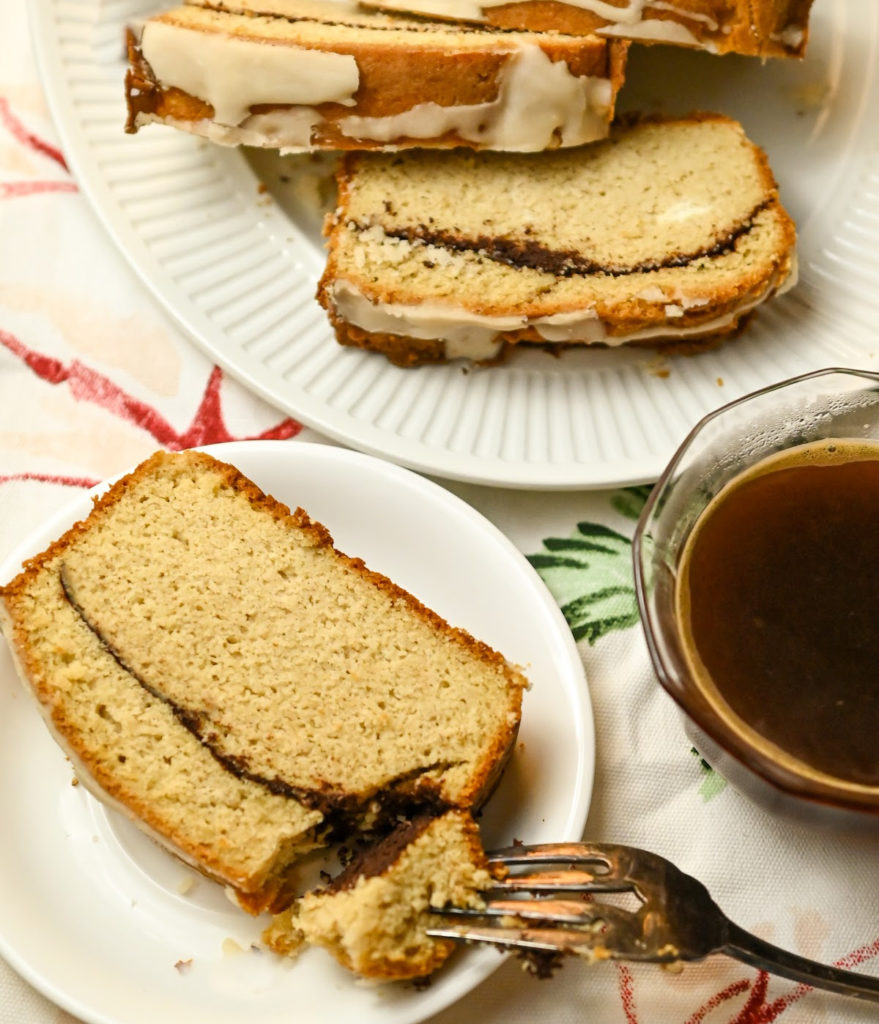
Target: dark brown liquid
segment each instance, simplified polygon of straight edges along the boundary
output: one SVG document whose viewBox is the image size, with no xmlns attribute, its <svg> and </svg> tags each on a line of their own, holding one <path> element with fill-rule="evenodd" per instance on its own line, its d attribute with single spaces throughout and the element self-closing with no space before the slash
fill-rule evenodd
<svg viewBox="0 0 879 1024">
<path fill-rule="evenodd" d="M 823 443 L 798 449 L 746 473 L 718 497 L 699 522 L 684 552 L 678 602 L 686 634 L 720 696 L 752 728 L 799 760 L 828 775 L 866 785 L 879 785 L 879 450 L 854 442 Z"/>
</svg>

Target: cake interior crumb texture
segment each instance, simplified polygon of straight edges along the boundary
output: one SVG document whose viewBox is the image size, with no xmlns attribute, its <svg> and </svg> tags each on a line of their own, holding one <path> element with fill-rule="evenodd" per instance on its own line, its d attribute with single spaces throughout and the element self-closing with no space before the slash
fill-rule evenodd
<svg viewBox="0 0 879 1024">
<path fill-rule="evenodd" d="M 233 468 L 202 453 L 158 453 L 112 487 L 85 519 L 33 560 L 1 592 L 4 630 L 20 670 L 54 734 L 86 783 L 188 862 L 230 887 L 247 910 L 278 909 L 290 900 L 291 869 L 301 855 L 344 831 L 369 831 L 414 808 L 479 807 L 495 784 L 517 733 L 524 679 L 500 654 L 448 624 L 386 578 L 336 550 L 327 529 L 268 497 Z"/>
<path fill-rule="evenodd" d="M 264 936 L 270 947 L 286 953 L 303 943 L 325 948 L 347 969 L 364 977 L 382 980 L 400 980 L 428 975 L 444 963 L 454 949 L 454 940 L 432 938 L 426 934 L 432 919 L 430 911 L 450 904 L 460 907 L 482 907 L 482 893 L 492 881 L 476 825 L 467 812 L 449 811 L 438 818 L 422 818 L 403 824 L 383 842 L 370 849 L 327 888 L 307 893 L 294 908 L 276 917 Z"/>
</svg>

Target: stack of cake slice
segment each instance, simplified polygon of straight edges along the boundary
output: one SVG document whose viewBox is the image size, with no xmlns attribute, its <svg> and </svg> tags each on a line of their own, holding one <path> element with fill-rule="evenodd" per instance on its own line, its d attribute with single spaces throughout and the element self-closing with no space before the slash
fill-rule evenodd
<svg viewBox="0 0 879 1024">
<path fill-rule="evenodd" d="M 458 359 L 494 363 L 522 344 L 558 347 L 637 344 L 694 351 L 736 334 L 762 302 L 796 282 L 795 227 L 782 207 L 767 159 L 736 123 L 717 115 L 613 124 L 630 40 L 762 57 L 803 55 L 811 0 L 513 0 L 194 0 L 147 20 L 140 35 L 129 37 L 128 131 L 158 121 L 223 144 L 268 147 L 284 152 L 335 150 L 348 153 L 338 172 L 339 201 L 327 224 L 329 257 L 318 291 L 340 343 L 382 353 L 401 367 Z"/>
</svg>

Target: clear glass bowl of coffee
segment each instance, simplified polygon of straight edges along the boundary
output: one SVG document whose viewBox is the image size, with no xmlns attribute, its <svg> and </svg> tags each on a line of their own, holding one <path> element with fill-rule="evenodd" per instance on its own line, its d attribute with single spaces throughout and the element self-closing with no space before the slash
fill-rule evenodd
<svg viewBox="0 0 879 1024">
<path fill-rule="evenodd" d="M 639 607 L 650 655 L 660 682 L 683 710 L 689 736 L 699 753 L 734 786 L 769 808 L 815 819 L 879 824 L 879 374 L 851 369 L 828 369 L 779 383 L 736 401 L 703 418 L 683 443 L 650 494 L 635 535 L 634 568 Z"/>
</svg>

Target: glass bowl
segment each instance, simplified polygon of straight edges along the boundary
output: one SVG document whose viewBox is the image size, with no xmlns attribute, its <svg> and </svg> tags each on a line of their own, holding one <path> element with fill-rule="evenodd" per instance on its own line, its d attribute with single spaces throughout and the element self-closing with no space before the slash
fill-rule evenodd
<svg viewBox="0 0 879 1024">
<path fill-rule="evenodd" d="M 817 821 L 879 824 L 879 786 L 861 785 L 819 772 L 781 750 L 733 713 L 715 691 L 714 697 L 696 679 L 684 650 L 676 598 L 681 556 L 687 539 L 708 504 L 728 482 L 758 462 L 787 449 L 814 441 L 843 438 L 876 444 L 879 459 L 879 374 L 851 369 L 828 369 L 785 381 L 739 399 L 705 417 L 684 441 L 650 494 L 636 530 L 633 553 L 637 599 L 650 656 L 659 681 L 684 713 L 686 732 L 701 756 L 736 788 L 769 809 Z M 879 664 L 876 685 L 879 690 Z"/>
</svg>

